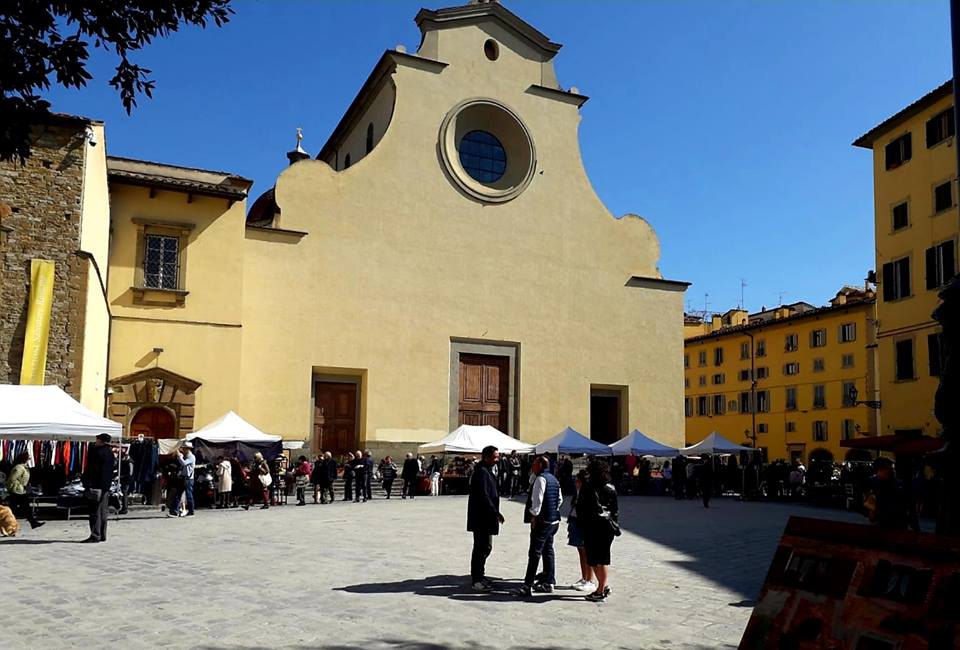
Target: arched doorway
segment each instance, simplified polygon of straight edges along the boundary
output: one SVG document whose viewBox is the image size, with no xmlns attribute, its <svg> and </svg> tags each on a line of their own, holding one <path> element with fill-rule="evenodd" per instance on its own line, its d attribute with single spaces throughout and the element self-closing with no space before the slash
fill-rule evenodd
<svg viewBox="0 0 960 650">
<path fill-rule="evenodd" d="M 138 410 L 130 424 L 130 436 L 135 437 L 139 435 L 156 439 L 177 437 L 176 433 L 177 429 L 174 416 L 166 409 L 159 407 L 145 407 Z"/>
</svg>

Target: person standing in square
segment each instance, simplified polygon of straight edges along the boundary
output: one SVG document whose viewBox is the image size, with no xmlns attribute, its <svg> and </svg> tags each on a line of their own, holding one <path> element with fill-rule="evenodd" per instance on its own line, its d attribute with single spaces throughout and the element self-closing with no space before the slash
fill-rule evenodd
<svg viewBox="0 0 960 650">
<path fill-rule="evenodd" d="M 494 585 L 485 577 L 485 562 L 492 551 L 493 537 L 499 533 L 499 527 L 505 520 L 499 509 L 499 496 L 497 482 L 491 469 L 499 462 L 499 453 L 497 447 L 487 446 L 482 450 L 481 459 L 476 465 L 471 478 L 468 501 L 467 518 L 467 531 L 473 533 L 473 546 L 471 556 L 471 580 L 473 591 L 490 592 Z"/>
</svg>

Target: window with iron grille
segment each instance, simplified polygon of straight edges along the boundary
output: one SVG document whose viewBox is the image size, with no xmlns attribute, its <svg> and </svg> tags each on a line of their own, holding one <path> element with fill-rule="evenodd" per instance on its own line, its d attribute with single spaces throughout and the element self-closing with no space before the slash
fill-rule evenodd
<svg viewBox="0 0 960 650">
<path fill-rule="evenodd" d="M 856 323 L 846 323 L 840 325 L 839 329 L 838 338 L 839 342 L 842 343 L 854 342 L 856 339 Z"/>
<path fill-rule="evenodd" d="M 886 170 L 891 170 L 900 166 L 911 159 L 912 155 L 912 141 L 910 132 L 907 132 L 885 146 L 885 164 Z"/>
<path fill-rule="evenodd" d="M 827 441 L 828 432 L 827 421 L 821 420 L 813 421 L 813 436 L 815 441 L 822 442 Z"/>
<path fill-rule="evenodd" d="M 798 335 L 794 333 L 795 334 L 787 334 L 785 337 L 785 351 L 790 352 L 797 351 L 799 346 L 798 340 Z"/>
<path fill-rule="evenodd" d="M 842 368 L 846 369 L 855 367 L 855 354 L 843 354 L 842 357 Z"/>
<path fill-rule="evenodd" d="M 179 253 L 180 239 L 175 236 L 152 234 L 146 234 L 144 240 L 143 281 L 144 288 L 163 289 L 175 290 L 179 288 L 178 280 L 179 274 Z"/>
<path fill-rule="evenodd" d="M 813 386 L 813 408 L 818 409 L 822 409 L 826 408 L 826 386 L 823 384 L 818 384 Z"/>
<path fill-rule="evenodd" d="M 812 331 L 810 335 L 811 347 L 813 348 L 822 347 L 826 345 L 826 340 L 827 338 L 825 329 L 817 329 Z"/>
</svg>

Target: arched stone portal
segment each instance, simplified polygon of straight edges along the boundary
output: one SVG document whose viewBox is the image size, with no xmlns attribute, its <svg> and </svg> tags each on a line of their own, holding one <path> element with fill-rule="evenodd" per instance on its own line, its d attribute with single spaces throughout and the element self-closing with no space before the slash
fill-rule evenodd
<svg viewBox="0 0 960 650">
<path fill-rule="evenodd" d="M 124 425 L 126 435 L 133 436 L 155 430 L 164 434 L 151 437 L 183 437 L 194 429 L 195 391 L 202 385 L 196 381 L 158 367 L 147 369 L 113 379 L 108 383 L 112 392 L 108 397 L 108 413 L 110 418 Z"/>
</svg>

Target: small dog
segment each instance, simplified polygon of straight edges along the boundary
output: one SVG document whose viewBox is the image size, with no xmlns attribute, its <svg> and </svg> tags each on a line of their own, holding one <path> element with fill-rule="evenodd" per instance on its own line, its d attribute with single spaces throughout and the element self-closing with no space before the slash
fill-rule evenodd
<svg viewBox="0 0 960 650">
<path fill-rule="evenodd" d="M 0 505 L 0 537 L 12 537 L 16 535 L 19 530 L 19 524 L 11 509 L 5 505 Z"/>
</svg>

